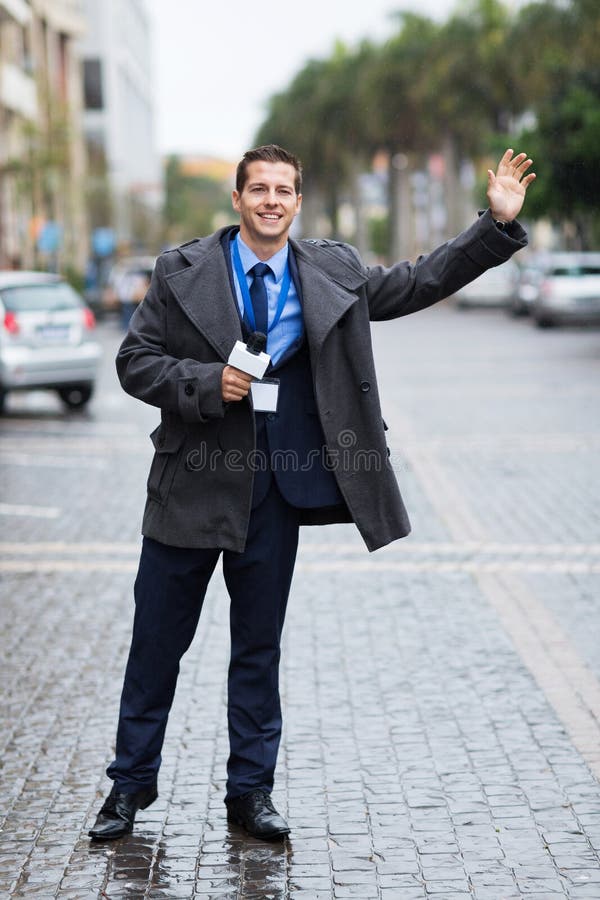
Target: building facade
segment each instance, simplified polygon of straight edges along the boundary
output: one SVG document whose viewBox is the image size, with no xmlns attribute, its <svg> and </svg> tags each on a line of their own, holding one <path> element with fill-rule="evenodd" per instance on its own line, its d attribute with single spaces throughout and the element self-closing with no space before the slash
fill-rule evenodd
<svg viewBox="0 0 600 900">
<path fill-rule="evenodd" d="M 151 42 L 151 22 L 146 0 L 84 0 L 88 30 L 81 43 L 84 77 L 84 127 L 88 149 L 92 228 L 114 226 L 119 249 L 137 251 L 154 250 L 158 215 L 162 202 L 162 170 L 154 132 L 153 57 Z"/>
<path fill-rule="evenodd" d="M 86 157 L 82 126 L 83 96 L 81 69 L 76 45 L 84 33 L 85 23 L 80 0 L 0 0 L 0 267 L 36 267 L 50 269 L 83 269 L 88 255 L 85 192 Z"/>
</svg>

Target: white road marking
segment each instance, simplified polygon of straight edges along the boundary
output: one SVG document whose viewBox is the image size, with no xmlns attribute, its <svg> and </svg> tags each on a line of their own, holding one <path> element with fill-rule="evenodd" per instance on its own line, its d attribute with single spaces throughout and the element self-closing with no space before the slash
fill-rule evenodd
<svg viewBox="0 0 600 900">
<path fill-rule="evenodd" d="M 420 562 L 403 561 L 351 560 L 344 560 L 321 562 L 307 562 L 300 559 L 295 569 L 308 572 L 313 571 L 393 572 L 421 572 L 444 573 L 457 572 L 480 573 L 538 573 L 583 574 L 600 572 L 600 561 L 594 562 L 566 561 L 562 562 L 494 561 L 480 561 L 474 560 L 458 561 L 445 561 L 427 560 Z"/>
<path fill-rule="evenodd" d="M 300 572 L 334 572 L 407 573 L 426 572 L 434 574 L 461 572 L 473 574 L 497 574 L 504 575 L 510 573 L 545 574 L 549 572 L 563 574 L 581 574 L 600 573 L 600 562 L 590 562 L 568 561 L 555 563 L 518 561 L 438 561 L 434 560 L 414 561 L 378 561 L 374 559 L 356 560 L 339 559 L 313 563 L 300 558 L 295 569 Z M 116 571 L 128 571 L 137 564 L 132 561 L 95 558 L 81 560 L 49 558 L 28 560 L 21 558 L 0 561 L 0 572 L 26 572 L 91 571 L 97 570 Z M 85 550 L 72 550 L 73 553 L 85 553 Z"/>
<path fill-rule="evenodd" d="M 89 561 L 47 559 L 49 560 L 32 560 L 28 561 L 14 560 L 6 560 L 0 561 L 0 572 L 7 573 L 50 573 L 83 572 L 87 573 L 98 571 L 117 573 L 124 572 L 135 572 L 139 566 L 136 560 L 101 560 L 97 559 Z"/>
<path fill-rule="evenodd" d="M 116 553 L 121 554 L 135 554 L 140 552 L 141 542 L 80 542 L 50 541 L 48 542 L 33 542 L 29 543 L 19 542 L 0 542 L 0 553 L 8 555 L 29 555 L 50 554 L 56 555 L 63 554 L 103 554 L 112 555 Z"/>
<path fill-rule="evenodd" d="M 73 469 L 77 468 L 101 470 L 107 469 L 109 465 L 108 460 L 91 457 L 55 456 L 39 454 L 21 453 L 0 453 L 0 462 L 10 466 L 23 466 L 29 468 L 60 468 Z"/>
<path fill-rule="evenodd" d="M 0 503 L 0 515 L 11 516 L 33 517 L 38 518 L 55 518 L 59 517 L 62 511 L 60 508 L 52 507 L 47 507 L 19 504 L 14 504 Z"/>
<path fill-rule="evenodd" d="M 368 556 L 364 544 L 347 542 L 315 543 L 306 541 L 300 545 L 299 556 L 311 559 L 322 554 L 329 556 L 353 556 L 358 564 L 366 563 L 375 569 L 382 568 L 384 558 L 397 557 L 394 564 L 413 565 L 411 561 L 403 558 L 417 555 L 444 556 L 461 556 L 467 554 L 473 557 L 492 555 L 515 558 L 506 562 L 485 560 L 465 560 L 450 564 L 466 565 L 498 564 L 503 567 L 513 564 L 523 566 L 530 565 L 519 557 L 539 556 L 543 558 L 538 562 L 546 568 L 557 564 L 551 560 L 546 563 L 546 557 L 558 557 L 558 565 L 573 565 L 565 558 L 595 557 L 600 555 L 600 543 L 584 544 L 507 543 L 487 541 L 427 542 L 408 540 L 395 542 Z M 142 540 L 138 542 L 80 542 L 58 541 L 39 542 L 14 542 L 0 541 L 0 552 L 11 555 L 64 554 L 112 554 L 139 553 Z M 443 565 L 442 561 L 435 559 L 425 562 L 428 567 Z"/>
</svg>

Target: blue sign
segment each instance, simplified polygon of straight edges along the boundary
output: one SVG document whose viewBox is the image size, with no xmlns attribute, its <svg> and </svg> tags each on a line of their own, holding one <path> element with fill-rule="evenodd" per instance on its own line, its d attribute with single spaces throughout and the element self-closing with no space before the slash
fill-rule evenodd
<svg viewBox="0 0 600 900">
<path fill-rule="evenodd" d="M 105 257 L 109 256 L 115 251 L 116 243 L 116 237 L 113 229 L 105 227 L 95 228 L 92 234 L 92 244 L 94 255 L 100 257 Z"/>
<path fill-rule="evenodd" d="M 54 253 L 59 249 L 62 243 L 62 226 L 53 221 L 48 221 L 43 226 L 38 237 L 37 246 L 39 251 L 47 253 Z"/>
</svg>

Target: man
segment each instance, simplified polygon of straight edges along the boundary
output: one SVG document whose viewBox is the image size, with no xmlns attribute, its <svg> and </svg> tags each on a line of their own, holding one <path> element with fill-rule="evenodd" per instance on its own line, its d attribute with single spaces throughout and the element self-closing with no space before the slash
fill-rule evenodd
<svg viewBox="0 0 600 900">
<path fill-rule="evenodd" d="M 241 223 L 160 255 L 147 296 L 136 311 L 117 358 L 117 370 L 125 391 L 161 409 L 162 423 L 151 435 L 155 450 L 142 529 L 144 538 L 135 591 L 136 608 L 132 642 L 122 694 L 115 759 L 106 772 L 115 783 L 90 833 L 93 839 L 117 838 L 131 831 L 137 811 L 156 800 L 162 744 L 182 656 L 193 638 L 207 586 L 221 553 L 231 605 L 231 657 L 228 680 L 228 720 L 230 744 L 226 802 L 228 818 L 264 840 L 284 837 L 290 830 L 270 800 L 281 729 L 278 676 L 281 635 L 301 524 L 355 521 L 370 551 L 408 534 L 410 526 L 387 454 L 370 339 L 369 321 L 395 318 L 428 307 L 507 258 L 527 243 L 524 231 L 515 221 L 533 176 L 527 156 L 506 151 L 496 173 L 488 172 L 488 210 L 466 232 L 413 264 L 366 268 L 353 247 L 327 240 L 289 240 L 290 227 L 301 206 L 301 167 L 296 157 L 274 144 L 247 152 L 239 164 L 233 202 Z M 256 330 L 267 335 L 272 399 L 262 405 L 247 373 L 227 364 L 233 344 Z"/>
</svg>

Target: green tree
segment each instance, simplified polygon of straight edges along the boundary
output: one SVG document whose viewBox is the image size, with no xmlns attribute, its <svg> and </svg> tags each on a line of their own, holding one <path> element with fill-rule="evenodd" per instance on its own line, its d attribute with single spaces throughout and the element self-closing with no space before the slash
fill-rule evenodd
<svg viewBox="0 0 600 900">
<path fill-rule="evenodd" d="M 576 229 L 578 247 L 591 250 L 600 240 L 600 150 L 600 75 L 594 77 L 581 75 L 565 87 L 552 103 L 545 103 L 539 114 L 536 128 L 522 135 L 523 145 L 528 147 L 535 160 L 538 181 L 529 201 L 529 212 L 533 217 L 546 216 L 558 224 L 570 219 Z"/>
<path fill-rule="evenodd" d="M 465 0 L 442 25 L 414 13 L 400 13 L 397 33 L 381 46 L 365 45 L 354 52 L 338 45 L 328 59 L 309 61 L 285 90 L 273 97 L 258 139 L 282 143 L 297 151 L 307 165 L 306 193 L 314 190 L 327 198 L 326 206 L 335 231 L 339 197 L 356 178 L 357 167 L 367 164 L 377 149 L 386 150 L 390 161 L 389 217 L 392 257 L 402 245 L 397 239 L 408 231 L 411 167 L 421 167 L 427 154 L 442 152 L 446 160 L 445 197 L 451 232 L 463 225 L 464 190 L 458 177 L 463 161 L 470 158 L 483 171 L 506 145 L 523 146 L 534 158 L 538 179 L 528 202 L 528 214 L 550 215 L 557 221 L 567 216 L 577 225 L 582 241 L 590 242 L 592 234 L 600 235 L 598 203 L 600 76 L 600 7 L 597 0 L 536 0 L 514 12 L 502 0 Z"/>
<path fill-rule="evenodd" d="M 300 156 L 305 166 L 304 194 L 318 193 L 323 196 L 333 235 L 338 233 L 338 213 L 341 193 L 356 171 L 356 161 L 363 158 L 367 131 L 362 105 L 364 101 L 360 88 L 364 73 L 370 63 L 374 47 L 365 41 L 357 50 L 351 51 L 340 43 L 336 44 L 331 57 L 325 60 L 311 60 L 301 70 L 286 90 L 274 96 L 269 104 L 267 117 L 256 136 L 257 143 L 277 143 L 287 147 Z"/>
<path fill-rule="evenodd" d="M 173 155 L 167 161 L 165 173 L 165 202 L 163 214 L 164 226 L 164 241 L 169 244 L 177 244 L 194 236 L 206 234 L 213 230 L 215 216 L 219 213 L 232 215 L 229 186 L 218 180 L 204 175 L 185 174 L 182 170 L 180 157 Z"/>
<path fill-rule="evenodd" d="M 505 4 L 497 0 L 470 0 L 445 22 L 437 35 L 434 64 L 431 69 L 428 91 L 428 111 L 435 119 L 437 131 L 451 132 L 461 155 L 471 155 L 482 152 L 485 148 L 487 134 L 508 131 L 515 116 L 523 110 L 524 99 L 521 81 L 516 77 L 512 58 L 515 50 L 510 47 L 510 15 Z"/>
<path fill-rule="evenodd" d="M 438 27 L 431 19 L 412 13 L 404 13 L 399 16 L 400 22 L 399 31 L 383 45 L 366 74 L 364 94 L 368 99 L 366 105 L 366 117 L 368 140 L 367 147 L 372 150 L 382 149 L 387 152 L 389 161 L 388 178 L 388 258 L 397 258 L 407 241 L 410 224 L 410 169 L 415 160 L 421 157 L 432 141 L 430 129 L 431 121 L 424 108 L 424 94 L 428 71 L 433 63 L 432 50 Z"/>
<path fill-rule="evenodd" d="M 517 42 L 524 46 L 528 35 L 536 33 L 536 57 L 535 76 L 528 76 L 523 70 L 522 77 L 526 86 L 533 123 L 523 131 L 519 139 L 534 159 L 538 180 L 528 202 L 528 212 L 534 217 L 547 216 L 558 225 L 569 220 L 575 227 L 578 247 L 594 247 L 600 239 L 600 29 L 600 7 L 589 0 L 573 0 L 567 5 L 551 2 L 531 4 L 522 10 L 516 20 L 513 33 Z"/>
</svg>

